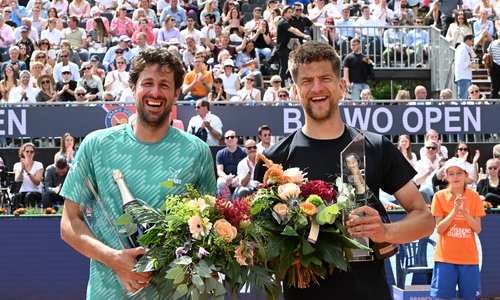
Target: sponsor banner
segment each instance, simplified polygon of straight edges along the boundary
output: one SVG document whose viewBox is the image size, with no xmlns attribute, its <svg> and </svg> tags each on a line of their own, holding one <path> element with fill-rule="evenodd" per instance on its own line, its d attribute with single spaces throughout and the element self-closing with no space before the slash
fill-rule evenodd
<svg viewBox="0 0 500 300">
<path fill-rule="evenodd" d="M 443 134 L 450 133 L 495 133 L 499 132 L 496 122 L 500 113 L 500 105 L 454 105 L 436 106 L 374 105 L 372 106 L 339 106 L 342 120 L 348 124 L 362 129 L 388 135 L 409 134 L 424 134 L 428 129 L 432 128 Z M 76 136 L 84 136 L 93 131 L 121 124 L 127 123 L 131 115 L 135 113 L 135 106 L 108 106 L 76 107 L 0 107 L 0 137 L 39 137 L 60 136 L 66 132 L 70 132 Z M 271 127 L 274 135 L 286 135 L 302 127 L 304 123 L 304 112 L 300 106 L 212 106 L 211 110 L 213 114 L 219 116 L 223 123 L 223 131 L 233 129 L 241 136 L 255 136 L 259 126 L 266 124 Z M 189 121 L 196 113 L 194 105 L 185 105 L 174 107 L 173 116 L 183 121 L 185 129 Z"/>
</svg>

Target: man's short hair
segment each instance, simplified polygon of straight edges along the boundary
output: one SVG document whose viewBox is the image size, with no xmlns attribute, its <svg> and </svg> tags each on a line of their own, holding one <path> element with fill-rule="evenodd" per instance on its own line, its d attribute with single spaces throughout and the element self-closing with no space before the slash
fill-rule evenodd
<svg viewBox="0 0 500 300">
<path fill-rule="evenodd" d="M 70 19 L 75 22 L 78 23 L 79 23 L 79 18 L 75 15 L 71 15 L 73 16 L 69 16 L 69 20 Z"/>
<path fill-rule="evenodd" d="M 266 130 L 270 130 L 268 131 L 272 132 L 270 127 L 267 125 L 263 125 L 259 127 L 258 130 L 258 134 L 261 135 L 262 131 Z"/>
<path fill-rule="evenodd" d="M 350 42 L 351 44 L 354 43 L 361 43 L 360 39 L 355 37 L 356 38 L 352 38 Z"/>
<path fill-rule="evenodd" d="M 469 40 L 474 40 L 474 35 L 472 34 L 467 34 L 469 35 L 465 35 L 463 39 L 463 42 L 465 42 Z"/>
<path fill-rule="evenodd" d="M 342 62 L 339 56 L 333 47 L 326 43 L 319 42 L 315 41 L 311 41 L 304 44 L 297 49 L 291 52 L 289 58 L 289 69 L 292 75 L 294 81 L 295 83 L 297 79 L 298 71 L 299 67 L 313 62 L 330 62 L 332 66 L 332 69 L 337 79 L 341 79 L 340 71 Z"/>
<path fill-rule="evenodd" d="M 370 10 L 369 9 L 369 6 L 365 4 L 365 6 L 364 4 L 361 8 L 361 12 L 362 11 L 366 9 Z"/>
<path fill-rule="evenodd" d="M 210 111 L 210 102 L 207 100 L 201 100 L 200 102 L 202 107 L 207 107 L 207 110 Z"/>
<path fill-rule="evenodd" d="M 259 10 L 262 14 L 262 8 L 260 7 L 255 7 L 253 11 L 254 12 L 259 12 Z"/>
<path fill-rule="evenodd" d="M 64 169 L 69 166 L 68 165 L 66 158 L 62 157 L 60 157 L 56 160 L 55 165 L 55 167 L 59 169 Z"/>
<path fill-rule="evenodd" d="M 79 91 L 83 91 L 81 92 L 85 93 L 87 92 L 85 88 L 81 86 L 77 86 L 74 91 L 75 93 Z"/>
<path fill-rule="evenodd" d="M 190 15 L 188 15 L 187 17 L 186 15 L 186 20 L 191 19 L 194 21 L 195 21 L 195 20 L 194 16 Z"/>
<path fill-rule="evenodd" d="M 9 54 L 13 51 L 15 50 L 19 52 L 20 50 L 18 46 L 11 46 L 9 49 Z"/>
<path fill-rule="evenodd" d="M 157 71 L 161 71 L 169 73 L 174 71 L 174 83 L 175 89 L 179 89 L 183 83 L 185 72 L 182 64 L 178 55 L 172 53 L 163 47 L 157 47 L 155 48 L 149 48 L 141 51 L 132 59 L 129 74 L 129 82 L 135 86 L 136 85 L 140 75 L 145 69 L 153 65 L 158 65 Z"/>
<path fill-rule="evenodd" d="M 290 10 L 294 9 L 292 7 L 287 5 L 288 6 L 283 7 L 282 14 L 283 15 L 289 10 Z"/>
</svg>

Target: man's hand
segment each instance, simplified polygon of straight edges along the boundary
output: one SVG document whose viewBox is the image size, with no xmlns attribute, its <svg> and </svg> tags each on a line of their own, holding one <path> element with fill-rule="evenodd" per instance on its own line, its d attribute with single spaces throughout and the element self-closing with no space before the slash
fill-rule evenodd
<svg viewBox="0 0 500 300">
<path fill-rule="evenodd" d="M 148 285 L 149 282 L 152 278 L 152 272 L 136 272 L 132 271 L 132 270 L 136 263 L 136 257 L 145 254 L 146 250 L 141 247 L 136 248 L 120 250 L 116 250 L 116 254 L 113 256 L 114 260 L 110 261 L 108 266 L 115 271 L 115 272 L 122 281 L 124 285 L 129 292 L 135 292 L 144 287 Z"/>
<path fill-rule="evenodd" d="M 367 237 L 376 242 L 384 242 L 388 240 L 387 233 L 385 226 L 381 219 L 378 211 L 368 206 L 364 206 L 355 209 L 349 214 L 349 219 L 346 223 L 347 230 L 352 238 L 363 237 Z"/>
<path fill-rule="evenodd" d="M 59 195 L 59 193 L 62 187 L 62 184 L 59 184 L 58 186 L 54 188 L 54 193 L 58 195 Z"/>
</svg>

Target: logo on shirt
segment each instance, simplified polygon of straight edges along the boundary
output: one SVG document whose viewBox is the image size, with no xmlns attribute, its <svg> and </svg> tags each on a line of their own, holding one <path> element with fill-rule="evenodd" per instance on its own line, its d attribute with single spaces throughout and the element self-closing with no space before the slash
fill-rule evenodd
<svg viewBox="0 0 500 300">
<path fill-rule="evenodd" d="M 168 180 L 172 181 L 176 184 L 181 184 L 182 182 L 182 180 L 177 178 L 180 173 L 182 170 L 182 168 L 178 170 L 173 169 L 175 168 L 169 167 L 170 174 Z"/>
</svg>

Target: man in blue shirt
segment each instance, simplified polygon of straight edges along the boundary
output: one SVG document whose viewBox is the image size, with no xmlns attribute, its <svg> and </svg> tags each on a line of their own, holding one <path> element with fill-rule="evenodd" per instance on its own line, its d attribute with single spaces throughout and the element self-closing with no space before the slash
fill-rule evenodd
<svg viewBox="0 0 500 300">
<path fill-rule="evenodd" d="M 169 6 L 163 10 L 160 19 L 160 26 L 163 26 L 164 21 L 166 16 L 169 14 L 175 17 L 175 26 L 180 29 L 182 27 L 186 26 L 186 13 L 184 9 L 178 6 L 178 0 L 171 0 L 170 2 L 170 6 Z"/>
<path fill-rule="evenodd" d="M 12 10 L 11 19 L 13 21 L 17 24 L 18 27 L 22 25 L 22 23 L 21 21 L 23 17 L 26 17 L 26 9 L 24 6 L 20 6 L 18 3 L 18 0 L 12 0 L 10 6 Z"/>
<path fill-rule="evenodd" d="M 423 59 L 423 55 L 428 53 L 429 41 L 429 36 L 428 32 L 423 30 L 420 28 L 416 28 L 412 30 L 408 33 L 409 41 L 409 47 L 415 51 L 416 55 L 417 67 L 422 67 Z M 417 17 L 414 22 L 414 26 L 422 26 L 422 18 Z"/>
</svg>

